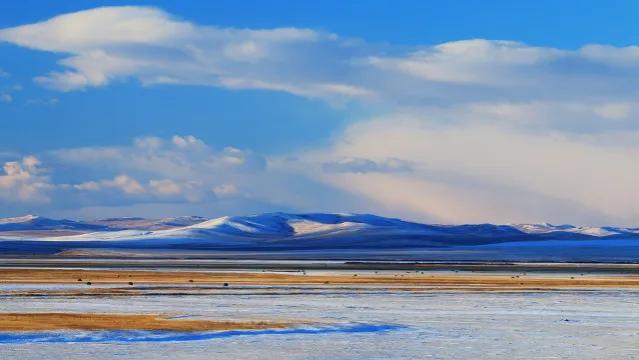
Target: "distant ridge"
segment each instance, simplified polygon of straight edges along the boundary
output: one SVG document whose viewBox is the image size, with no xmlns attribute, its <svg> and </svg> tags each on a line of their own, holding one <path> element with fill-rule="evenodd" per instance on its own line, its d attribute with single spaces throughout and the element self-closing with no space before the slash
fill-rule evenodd
<svg viewBox="0 0 639 360">
<path fill-rule="evenodd" d="M 324 235 L 333 233 L 381 231 L 392 230 L 402 233 L 417 233 L 434 236 L 439 235 L 485 237 L 513 237 L 529 235 L 580 235 L 601 238 L 621 236 L 639 236 L 639 228 L 605 227 L 581 227 L 570 225 L 554 225 L 547 223 L 509 224 L 463 224 L 457 225 L 423 224 L 369 214 L 331 213 L 318 213 L 296 214 L 277 212 L 246 216 L 227 216 L 211 219 L 198 216 L 186 216 L 157 219 L 148 219 L 140 217 L 124 217 L 108 218 L 84 221 L 50 219 L 33 215 L 5 218 L 0 218 L 0 238 L 5 231 L 26 230 L 30 231 L 47 230 L 79 230 L 102 231 L 110 234 L 91 234 L 97 238 L 104 236 L 111 238 L 117 237 L 115 231 L 130 230 L 142 230 L 151 231 L 172 230 L 166 233 L 158 232 L 157 236 L 176 234 L 185 234 L 209 230 L 219 234 L 225 234 L 237 236 L 265 236 L 282 237 Z"/>
<path fill-rule="evenodd" d="M 106 226 L 64 219 L 58 220 L 32 215 L 26 215 L 26 216 L 7 218 L 0 218 L 0 236 L 2 231 L 22 231 L 45 230 L 68 230 L 101 231 L 114 230 Z"/>
<path fill-rule="evenodd" d="M 568 238 L 572 236 L 600 238 L 639 236 L 639 229 L 614 227 L 581 227 L 570 225 L 554 225 L 546 223 L 532 224 L 467 224 L 455 225 L 423 224 L 369 214 L 322 213 L 295 214 L 277 212 L 246 216 L 225 216 L 213 219 L 197 216 L 186 216 L 157 219 L 147 219 L 139 217 L 125 217 L 109 218 L 86 221 L 60 220 L 30 215 L 0 219 L 0 238 L 5 231 L 74 230 L 80 231 L 85 230 L 92 234 L 81 234 L 81 238 L 110 239 L 128 239 L 132 237 L 130 230 L 143 230 L 145 237 L 159 238 L 164 237 L 204 237 L 208 234 L 215 236 L 282 238 L 326 237 L 342 234 L 363 235 L 384 233 L 388 235 L 420 235 L 434 237 L 511 238 L 548 237 Z M 77 237 L 71 237 L 67 240 L 72 240 Z"/>
<path fill-rule="evenodd" d="M 553 250 L 539 259 L 571 255 L 571 251 L 582 251 L 588 249 L 605 256 L 612 256 L 610 248 L 632 247 L 621 255 L 630 256 L 636 247 L 639 261 L 639 231 L 635 228 L 603 227 L 579 227 L 570 225 L 534 224 L 470 224 L 454 225 L 424 224 L 368 214 L 330 213 L 294 214 L 277 212 L 247 216 L 228 216 L 211 219 L 193 216 L 158 219 L 146 219 L 135 217 L 115 218 L 87 221 L 57 220 L 29 215 L 20 217 L 0 219 L 0 251 L 31 251 L 58 252 L 76 249 L 122 249 L 220 251 L 314 251 L 319 252 L 340 249 L 352 251 L 416 251 L 469 251 L 495 251 L 505 253 L 511 250 L 535 247 L 531 254 L 539 254 Z M 54 233 L 60 229 L 67 232 Z"/>
<path fill-rule="evenodd" d="M 197 216 L 184 216 L 180 217 L 173 217 L 158 219 L 148 219 L 140 217 L 127 217 L 109 218 L 87 221 L 87 223 L 106 226 L 112 228 L 127 229 L 150 230 L 158 230 L 178 227 L 182 227 L 191 225 L 208 220 L 209 219 Z"/>
</svg>

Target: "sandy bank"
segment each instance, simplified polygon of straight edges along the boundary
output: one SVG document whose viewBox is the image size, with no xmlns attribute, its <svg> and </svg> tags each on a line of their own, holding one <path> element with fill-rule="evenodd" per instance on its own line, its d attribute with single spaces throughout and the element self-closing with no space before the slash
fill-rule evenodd
<svg viewBox="0 0 639 360">
<path fill-rule="evenodd" d="M 399 275 L 378 274 L 380 275 L 363 274 L 314 275 L 249 272 L 202 272 L 156 271 L 104 270 L 67 270 L 45 269 L 0 269 L 0 284 L 38 283 L 61 284 L 67 283 L 84 284 L 91 286 L 102 284 L 120 284 L 128 286 L 142 284 L 201 284 L 227 286 L 240 285 L 355 285 L 416 286 L 442 287 L 459 286 L 475 288 L 488 287 L 492 288 L 551 289 L 601 287 L 639 288 L 639 276 L 607 276 L 569 275 L 551 277 L 536 275 L 493 275 L 412 273 Z"/>
<path fill-rule="evenodd" d="M 292 323 L 250 322 L 235 322 L 204 320 L 169 319 L 158 315 L 134 314 L 100 314 L 78 313 L 0 313 L 0 331 L 26 331 L 65 330 L 157 330 L 180 331 L 244 330 L 275 328 L 283 328 L 293 325 Z"/>
</svg>

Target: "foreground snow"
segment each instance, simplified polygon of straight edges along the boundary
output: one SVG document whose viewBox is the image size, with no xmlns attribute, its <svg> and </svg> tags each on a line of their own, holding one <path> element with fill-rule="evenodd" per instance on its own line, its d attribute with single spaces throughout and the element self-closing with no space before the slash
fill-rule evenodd
<svg viewBox="0 0 639 360">
<path fill-rule="evenodd" d="M 390 292 L 384 289 L 367 289 L 361 292 L 345 289 L 308 291 L 304 288 L 295 288 L 289 293 L 280 288 L 275 297 L 249 288 L 231 290 L 226 296 L 140 296 L 134 297 L 32 298 L 16 297 L 3 299 L 0 305 L 1 312 L 39 312 L 164 313 L 194 319 L 293 319 L 347 326 L 358 324 L 395 325 L 399 330 L 380 332 L 331 332 L 252 334 L 236 334 L 232 337 L 217 338 L 201 341 L 171 341 L 160 344 L 149 342 L 126 343 L 98 338 L 95 342 L 55 343 L 56 337 L 78 337 L 77 332 L 53 334 L 51 342 L 0 344 L 0 358 L 29 360 L 52 359 L 194 359 L 228 358 L 234 359 L 537 359 L 633 359 L 638 357 L 635 334 L 639 333 L 639 294 L 631 291 L 560 292 L 510 293 L 436 292 L 430 293 Z"/>
</svg>

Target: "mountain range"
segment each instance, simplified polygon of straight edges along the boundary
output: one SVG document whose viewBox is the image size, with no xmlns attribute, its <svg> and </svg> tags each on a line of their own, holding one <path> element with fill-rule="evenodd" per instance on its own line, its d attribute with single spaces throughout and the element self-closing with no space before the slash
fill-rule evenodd
<svg viewBox="0 0 639 360">
<path fill-rule="evenodd" d="M 506 254 L 503 259 L 513 259 L 506 255 L 517 251 L 526 253 L 526 259 L 541 253 L 539 261 L 560 253 L 578 254 L 586 251 L 590 254 L 598 252 L 609 257 L 630 257 L 639 259 L 639 229 L 614 227 L 581 227 L 569 225 L 533 224 L 474 224 L 454 225 L 424 224 L 367 214 L 307 214 L 268 213 L 251 216 L 229 216 L 212 219 L 194 216 L 158 219 L 128 218 L 113 218 L 87 221 L 59 220 L 29 215 L 18 217 L 0 219 L 0 251 L 7 253 L 56 253 L 76 249 L 130 249 L 214 252 L 218 251 L 313 252 L 348 252 L 354 258 L 357 253 L 402 253 L 410 255 L 401 258 L 414 258 L 418 252 L 431 260 L 437 252 L 445 252 L 444 258 L 470 251 L 479 254 L 483 253 Z"/>
</svg>

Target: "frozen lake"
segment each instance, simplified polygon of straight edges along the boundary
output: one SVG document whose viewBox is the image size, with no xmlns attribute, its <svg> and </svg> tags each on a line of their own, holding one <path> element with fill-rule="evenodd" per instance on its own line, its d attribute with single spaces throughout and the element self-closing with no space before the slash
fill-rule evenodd
<svg viewBox="0 0 639 360">
<path fill-rule="evenodd" d="M 209 295 L 61 298 L 57 297 L 4 297 L 0 303 L 0 312 L 79 312 L 168 314 L 196 319 L 279 320 L 296 320 L 331 324 L 324 327 L 303 327 L 293 331 L 263 331 L 230 333 L 223 336 L 155 342 L 116 338 L 107 333 L 99 334 L 72 332 L 60 332 L 52 335 L 72 342 L 37 342 L 19 341 L 0 344 L 0 359 L 211 359 L 215 358 L 244 359 L 454 359 L 472 358 L 495 359 L 568 359 L 639 358 L 639 292 L 626 290 L 574 291 L 553 291 L 522 293 L 462 292 L 398 292 L 375 288 L 364 291 L 339 291 L 280 287 L 275 291 L 257 291 L 247 287 L 234 293 Z M 74 342 L 73 337 L 96 336 L 91 342 Z"/>
</svg>

